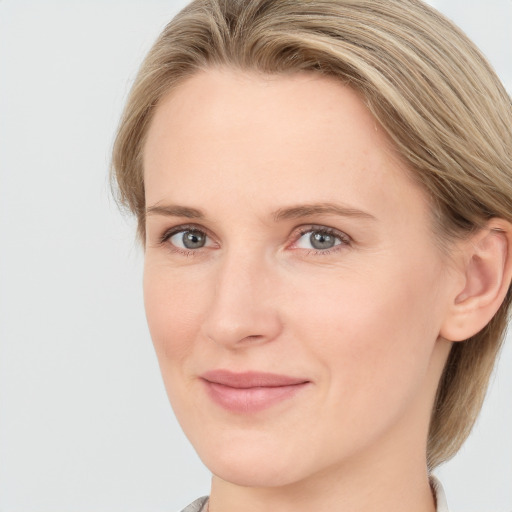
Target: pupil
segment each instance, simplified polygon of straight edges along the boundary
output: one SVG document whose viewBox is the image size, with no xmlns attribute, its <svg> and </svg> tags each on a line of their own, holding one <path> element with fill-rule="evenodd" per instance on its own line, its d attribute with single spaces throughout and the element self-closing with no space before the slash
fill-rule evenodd
<svg viewBox="0 0 512 512">
<path fill-rule="evenodd" d="M 204 246 L 205 242 L 205 235 L 199 232 L 189 231 L 183 234 L 183 243 L 186 248 L 190 249 L 194 249 L 199 248 Z"/>
<path fill-rule="evenodd" d="M 335 245 L 335 241 L 334 237 L 328 234 L 316 232 L 310 235 L 310 241 L 312 246 L 316 249 L 329 249 Z"/>
</svg>

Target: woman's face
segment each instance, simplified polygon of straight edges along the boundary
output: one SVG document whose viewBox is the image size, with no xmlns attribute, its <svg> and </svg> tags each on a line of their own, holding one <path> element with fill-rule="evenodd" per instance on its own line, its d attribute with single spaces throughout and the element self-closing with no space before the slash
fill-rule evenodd
<svg viewBox="0 0 512 512">
<path fill-rule="evenodd" d="M 394 462 L 425 458 L 425 441 L 432 400 L 450 345 L 438 339 L 454 287 L 445 258 L 434 242 L 428 204 L 421 190 L 410 180 L 383 131 L 354 91 L 327 77 L 307 73 L 275 77 L 224 70 L 210 70 L 191 77 L 160 102 L 150 128 L 144 154 L 147 218 L 144 290 L 148 322 L 170 401 L 184 430 L 206 465 L 221 479 L 243 485 L 283 485 L 301 481 L 329 469 L 339 470 L 378 460 L 386 471 Z"/>
</svg>

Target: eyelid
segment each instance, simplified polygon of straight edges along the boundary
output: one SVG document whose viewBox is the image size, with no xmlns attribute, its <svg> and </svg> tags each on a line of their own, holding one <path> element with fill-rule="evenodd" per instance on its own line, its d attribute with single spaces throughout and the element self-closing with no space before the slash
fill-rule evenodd
<svg viewBox="0 0 512 512">
<path fill-rule="evenodd" d="M 178 225 L 165 230 L 162 234 L 158 236 L 158 241 L 160 245 L 166 244 L 170 239 L 173 236 L 181 232 L 188 231 L 194 231 L 202 233 L 210 240 L 215 242 L 215 238 L 211 234 L 208 229 L 200 225 L 187 223 Z M 196 252 L 202 248 L 194 249 Z M 176 247 L 174 248 L 179 251 L 181 249 Z"/>
<path fill-rule="evenodd" d="M 294 230 L 293 239 L 291 246 L 292 249 L 299 249 L 313 251 L 313 252 L 326 254 L 330 251 L 335 251 L 350 245 L 353 241 L 351 237 L 345 233 L 335 228 L 323 225 L 309 225 L 305 226 L 301 226 Z M 339 239 L 340 243 L 328 249 L 308 249 L 293 247 L 305 234 L 317 232 L 328 234 Z"/>
</svg>

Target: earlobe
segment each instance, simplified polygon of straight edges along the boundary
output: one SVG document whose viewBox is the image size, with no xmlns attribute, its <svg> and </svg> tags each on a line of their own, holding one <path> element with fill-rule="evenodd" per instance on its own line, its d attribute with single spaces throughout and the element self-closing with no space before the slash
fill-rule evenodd
<svg viewBox="0 0 512 512">
<path fill-rule="evenodd" d="M 485 227 L 481 229 L 467 241 L 462 249 L 464 263 L 460 271 L 463 273 L 463 286 L 454 296 L 440 333 L 443 338 L 452 341 L 463 341 L 474 335 L 484 328 L 498 310 L 506 295 L 512 278 L 512 225 L 501 219 L 491 219 Z"/>
</svg>

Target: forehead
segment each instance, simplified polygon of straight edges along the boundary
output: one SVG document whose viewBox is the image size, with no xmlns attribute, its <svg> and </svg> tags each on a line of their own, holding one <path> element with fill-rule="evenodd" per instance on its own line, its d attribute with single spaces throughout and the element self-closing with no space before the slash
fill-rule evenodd
<svg viewBox="0 0 512 512">
<path fill-rule="evenodd" d="M 164 97 L 156 109 L 144 150 L 144 161 L 147 205 L 172 199 L 179 193 L 182 202 L 226 196 L 243 198 L 242 205 L 252 203 L 255 199 L 274 208 L 283 206 L 280 202 L 342 201 L 358 208 L 370 208 L 375 215 L 398 202 L 410 203 L 425 209 L 426 203 L 422 193 L 409 177 L 386 133 L 369 111 L 358 93 L 334 79 L 313 73 L 272 76 L 221 69 L 212 69 L 198 73 L 184 81 Z"/>
<path fill-rule="evenodd" d="M 269 75 L 253 72 L 244 72 L 221 68 L 214 68 L 199 72 L 184 80 L 161 99 L 151 124 L 145 148 L 145 158 L 146 168 L 151 167 L 152 148 L 162 144 L 171 145 L 173 152 L 187 150 L 200 139 L 205 148 L 219 147 L 219 144 L 264 147 L 271 149 L 282 142 L 296 142 L 286 149 L 299 153 L 314 148 L 321 150 L 331 143 L 342 147 L 346 157 L 355 156 L 360 159 L 362 150 L 369 156 L 375 157 L 377 152 L 367 151 L 376 144 L 392 157 L 393 147 L 384 131 L 365 106 L 359 94 L 336 79 L 311 72 L 296 73 L 283 75 Z M 306 140 L 312 142 L 306 146 L 297 143 Z M 183 142 L 189 142 L 191 146 L 184 146 Z"/>
</svg>

